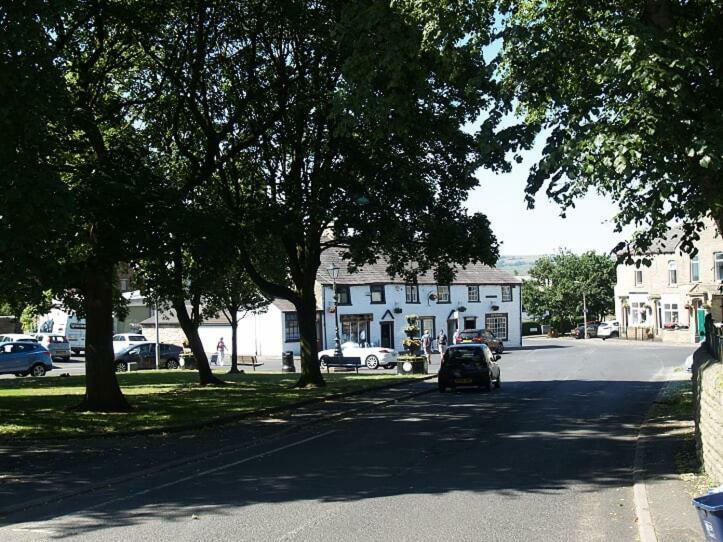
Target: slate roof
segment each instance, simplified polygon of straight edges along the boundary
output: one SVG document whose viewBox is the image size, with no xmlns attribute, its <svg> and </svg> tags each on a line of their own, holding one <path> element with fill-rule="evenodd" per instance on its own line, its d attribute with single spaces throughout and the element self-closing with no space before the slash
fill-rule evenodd
<svg viewBox="0 0 723 542">
<path fill-rule="evenodd" d="M 347 262 L 342 259 L 338 250 L 326 250 L 321 257 L 321 265 L 317 274 L 317 281 L 322 284 L 330 285 L 332 281 L 328 274 L 327 269 L 333 262 L 341 268 L 336 284 L 348 285 L 385 284 L 405 284 L 406 282 L 402 277 L 392 277 L 386 272 L 387 262 L 382 259 L 374 264 L 364 266 L 355 273 L 348 272 Z M 521 280 L 508 272 L 481 264 L 471 264 L 463 268 L 457 266 L 455 278 L 451 284 L 477 284 L 482 285 L 521 284 Z M 432 271 L 418 276 L 418 284 L 436 284 Z"/>
<path fill-rule="evenodd" d="M 683 230 L 679 227 L 673 227 L 666 233 L 665 237 L 655 242 L 649 249 L 651 254 L 662 253 L 674 253 L 683 235 Z"/>
</svg>

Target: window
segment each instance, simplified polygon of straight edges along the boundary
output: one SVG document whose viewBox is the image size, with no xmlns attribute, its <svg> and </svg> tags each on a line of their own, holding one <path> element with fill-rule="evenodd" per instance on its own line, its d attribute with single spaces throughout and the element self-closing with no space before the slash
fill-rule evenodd
<svg viewBox="0 0 723 542">
<path fill-rule="evenodd" d="M 643 271 L 641 270 L 635 270 L 634 273 L 634 278 L 635 286 L 641 286 L 643 282 Z"/>
<path fill-rule="evenodd" d="M 718 252 L 714 254 L 714 261 L 715 281 L 723 281 L 723 252 Z"/>
<path fill-rule="evenodd" d="M 300 339 L 300 335 L 297 315 L 294 311 L 285 313 L 285 342 L 298 342 Z"/>
<path fill-rule="evenodd" d="M 120 288 L 121 292 L 125 292 L 128 291 L 129 287 L 129 280 L 127 279 L 120 279 Z"/>
<path fill-rule="evenodd" d="M 663 303 L 663 326 L 677 324 L 679 320 L 678 303 Z"/>
<path fill-rule="evenodd" d="M 508 315 L 503 313 L 495 313 L 485 315 L 485 328 L 495 336 L 498 340 L 508 340 Z"/>
<path fill-rule="evenodd" d="M 370 285 L 371 303 L 374 304 L 381 304 L 385 303 L 385 290 L 384 285 Z"/>
<path fill-rule="evenodd" d="M 419 303 L 418 286 L 416 285 L 406 285 L 406 303 Z"/>
<path fill-rule="evenodd" d="M 350 290 L 349 286 L 339 286 L 337 285 L 336 289 L 337 295 L 337 299 L 336 301 L 337 305 L 351 305 L 351 301 Z"/>
<path fill-rule="evenodd" d="M 647 317 L 647 311 L 645 308 L 645 302 L 632 302 L 630 310 L 630 321 L 632 325 L 645 324 Z"/>
<path fill-rule="evenodd" d="M 437 303 L 450 303 L 450 289 L 448 285 L 437 285 Z"/>
<path fill-rule="evenodd" d="M 700 281 L 700 271 L 699 256 L 698 255 L 691 257 L 690 268 L 690 278 L 691 282 L 696 282 Z"/>
<path fill-rule="evenodd" d="M 472 286 L 468 286 L 468 302 L 479 302 L 479 287 L 476 285 Z"/>
<path fill-rule="evenodd" d="M 700 260 L 697 254 L 690 258 L 690 282 L 698 282 L 700 279 Z"/>
<path fill-rule="evenodd" d="M 668 279 L 669 285 L 677 285 L 677 261 L 668 261 Z"/>
<path fill-rule="evenodd" d="M 508 285 L 503 285 L 501 288 L 501 301 L 504 302 L 510 302 L 513 300 L 512 291 L 512 286 Z"/>
<path fill-rule="evenodd" d="M 355 343 L 366 344 L 370 342 L 370 323 L 374 316 L 370 314 L 360 314 L 358 315 L 340 315 L 341 331 L 340 329 L 342 343 L 351 342 Z"/>
</svg>

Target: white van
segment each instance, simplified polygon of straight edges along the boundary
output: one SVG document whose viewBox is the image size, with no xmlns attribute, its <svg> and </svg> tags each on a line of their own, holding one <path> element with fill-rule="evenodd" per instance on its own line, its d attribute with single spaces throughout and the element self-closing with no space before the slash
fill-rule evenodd
<svg viewBox="0 0 723 542">
<path fill-rule="evenodd" d="M 38 333 L 60 335 L 66 337 L 73 354 L 77 355 L 85 351 L 86 331 L 86 326 L 85 319 L 79 317 L 73 312 L 66 312 L 59 308 L 53 308 L 48 314 L 40 316 L 38 322 Z"/>
</svg>

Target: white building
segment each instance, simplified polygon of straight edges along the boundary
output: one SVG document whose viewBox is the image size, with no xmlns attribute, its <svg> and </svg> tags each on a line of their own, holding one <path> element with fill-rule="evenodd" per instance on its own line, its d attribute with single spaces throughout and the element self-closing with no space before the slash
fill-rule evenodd
<svg viewBox="0 0 723 542">
<path fill-rule="evenodd" d="M 327 251 L 322 257 L 322 263 L 317 278 L 317 332 L 319 349 L 334 348 L 335 320 L 332 281 L 326 269 L 334 262 L 341 268 L 337 283 L 339 324 L 341 341 L 362 342 L 402 350 L 406 314 L 419 315 L 422 333 L 428 328 L 435 338 L 441 328 L 445 330 L 450 340 L 456 329 L 489 329 L 508 346 L 521 346 L 521 281 L 509 273 L 482 265 L 471 265 L 459 270 L 453 284 L 437 285 L 430 273 L 419 277 L 417 284 L 405 284 L 402 280 L 391 278 L 386 272 L 384 263 L 366 266 L 352 275 L 336 252 Z M 286 350 L 300 355 L 300 338 L 297 314 L 293 305 L 287 301 L 278 299 L 262 310 L 240 315 L 237 340 L 238 354 L 278 357 Z M 206 319 L 198 330 L 206 352 L 214 353 L 221 337 L 230 352 L 231 328 L 226 318 L 221 313 L 217 317 Z M 173 310 L 159 315 L 160 341 L 181 345 L 185 338 Z M 150 341 L 155 338 L 155 317 L 151 316 L 141 322 L 144 334 Z"/>
<path fill-rule="evenodd" d="M 402 351 L 403 329 L 406 324 L 405 316 L 412 314 L 419 316 L 421 331 L 429 330 L 434 338 L 443 328 L 450 340 L 456 329 L 472 329 L 485 328 L 491 331 L 508 346 L 521 346 L 521 281 L 510 273 L 478 264 L 459 269 L 452 284 L 437 285 L 431 273 L 420 276 L 416 284 L 407 284 L 402 280 L 388 276 L 384 262 L 365 266 L 354 273 L 349 272 L 345 263 L 335 252 L 327 251 L 323 256 L 317 281 L 321 286 L 320 303 L 323 309 L 323 330 L 324 344 L 328 347 L 334 346 L 335 324 L 333 285 L 327 270 L 333 263 L 341 268 L 337 284 L 339 326 L 341 341 L 365 342 Z"/>
</svg>

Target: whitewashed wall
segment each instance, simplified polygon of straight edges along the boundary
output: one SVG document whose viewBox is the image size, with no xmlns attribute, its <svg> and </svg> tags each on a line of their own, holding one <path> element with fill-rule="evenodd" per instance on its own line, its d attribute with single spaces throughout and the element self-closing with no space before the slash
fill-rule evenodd
<svg viewBox="0 0 723 542">
<path fill-rule="evenodd" d="M 521 346 L 520 300 L 521 284 L 512 284 L 512 301 L 501 302 L 501 285 L 479 285 L 480 302 L 468 302 L 467 285 L 453 285 L 450 289 L 450 303 L 440 303 L 428 299 L 429 294 L 438 292 L 435 285 L 419 285 L 419 303 L 407 305 L 405 287 L 401 284 L 386 284 L 385 289 L 385 304 L 372 304 L 368 285 L 350 286 L 351 305 L 339 305 L 338 310 L 339 316 L 345 315 L 372 314 L 374 318 L 370 324 L 370 336 L 366 340 L 373 344 L 380 344 L 381 338 L 380 322 L 388 309 L 393 317 L 395 350 L 401 350 L 404 337 L 403 329 L 406 325 L 405 315 L 412 314 L 435 317 L 435 336 L 443 327 L 447 332 L 447 318 L 460 305 L 466 307 L 466 312 L 456 314 L 459 326 L 462 330 L 464 317 L 477 317 L 477 328 L 485 328 L 485 315 L 489 313 L 506 313 L 508 317 L 508 338 L 503 344 L 514 347 Z M 335 330 L 335 316 L 328 310 L 333 304 L 332 286 L 325 286 L 322 292 L 324 315 L 323 333 L 327 349 L 333 347 Z M 401 314 L 394 313 L 395 306 L 403 309 Z M 500 307 L 496 312 L 491 309 L 492 304 Z M 387 314 L 386 321 L 390 320 Z"/>
</svg>

